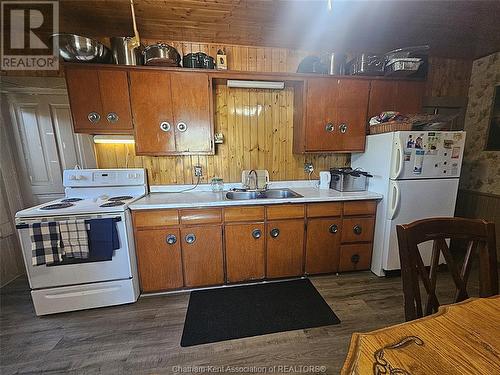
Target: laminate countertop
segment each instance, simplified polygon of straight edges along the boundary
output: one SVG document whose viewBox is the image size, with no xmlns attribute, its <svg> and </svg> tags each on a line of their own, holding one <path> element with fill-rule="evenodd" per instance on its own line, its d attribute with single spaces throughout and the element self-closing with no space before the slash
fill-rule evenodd
<svg viewBox="0 0 500 375">
<path fill-rule="evenodd" d="M 318 188 L 317 181 L 290 181 L 270 182 L 268 189 L 288 188 L 303 196 L 302 197 L 278 199 L 273 198 L 242 200 L 231 200 L 224 198 L 228 189 L 242 186 L 239 184 L 225 184 L 225 192 L 212 192 L 208 184 L 201 185 L 190 191 L 178 192 L 182 190 L 188 189 L 193 186 L 185 185 L 180 185 L 152 186 L 149 194 L 130 204 L 129 209 L 134 210 L 181 208 L 255 205 L 266 205 L 292 203 L 328 202 L 343 201 L 366 200 L 376 200 L 384 198 L 381 194 L 368 191 L 356 192 L 340 192 L 330 189 L 323 190 Z"/>
</svg>

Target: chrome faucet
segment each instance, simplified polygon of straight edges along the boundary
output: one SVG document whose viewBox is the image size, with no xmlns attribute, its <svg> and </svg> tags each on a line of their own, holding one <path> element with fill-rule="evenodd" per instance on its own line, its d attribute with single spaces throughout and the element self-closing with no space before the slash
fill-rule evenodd
<svg viewBox="0 0 500 375">
<path fill-rule="evenodd" d="M 258 184 L 258 176 L 256 170 L 253 169 L 248 172 L 246 180 L 245 185 L 245 186 L 247 189 L 252 190 L 257 190 L 259 185 Z M 254 188 L 252 189 L 250 183 L 250 177 L 253 172 L 254 176 Z"/>
</svg>

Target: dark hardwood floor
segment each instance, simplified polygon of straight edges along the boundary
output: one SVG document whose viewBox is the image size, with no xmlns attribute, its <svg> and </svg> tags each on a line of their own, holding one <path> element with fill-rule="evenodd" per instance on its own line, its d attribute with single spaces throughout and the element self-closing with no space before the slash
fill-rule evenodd
<svg viewBox="0 0 500 375">
<path fill-rule="evenodd" d="M 288 366 L 312 365 L 326 366 L 326 374 L 337 374 L 344 360 L 352 333 L 372 330 L 404 321 L 401 277 L 379 278 L 368 271 L 335 275 L 312 277 L 311 281 L 343 322 L 338 325 L 280 333 L 184 348 L 179 345 L 189 298 L 188 293 L 140 298 L 135 304 L 39 317 L 35 316 L 26 279 L 20 278 L 0 290 L 0 371 L 2 375 L 23 373 L 126 374 L 162 374 L 175 373 L 175 366 Z M 452 286 L 451 277 L 443 273 L 438 286 L 446 289 Z M 476 275 L 471 275 L 470 289 L 472 295 L 477 295 Z M 445 293 L 441 296 L 451 299 L 453 293 Z M 274 373 L 284 373 L 277 368 Z M 195 372 L 185 368 L 185 373 Z"/>
</svg>

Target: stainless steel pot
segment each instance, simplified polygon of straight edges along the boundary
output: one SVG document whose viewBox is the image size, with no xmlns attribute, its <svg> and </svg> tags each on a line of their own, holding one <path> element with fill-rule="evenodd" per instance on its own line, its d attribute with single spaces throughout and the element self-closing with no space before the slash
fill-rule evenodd
<svg viewBox="0 0 500 375">
<path fill-rule="evenodd" d="M 110 37 L 111 45 L 111 49 L 116 63 L 126 65 L 143 65 L 143 57 L 142 53 L 144 49 L 143 45 L 136 47 L 134 45 L 134 37 Z"/>
<path fill-rule="evenodd" d="M 143 52 L 144 60 L 144 65 L 154 65 L 175 66 L 179 66 L 181 58 L 177 50 L 173 47 L 169 45 L 162 43 L 157 43 L 146 47 Z"/>
</svg>

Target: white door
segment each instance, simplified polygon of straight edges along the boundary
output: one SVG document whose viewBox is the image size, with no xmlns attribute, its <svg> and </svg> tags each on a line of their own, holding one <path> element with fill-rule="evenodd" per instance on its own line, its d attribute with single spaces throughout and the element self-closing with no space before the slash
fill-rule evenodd
<svg viewBox="0 0 500 375">
<path fill-rule="evenodd" d="M 64 190 L 62 182 L 62 171 L 67 168 L 74 168 L 77 164 L 84 168 L 92 168 L 96 165 L 91 136 L 87 135 L 75 135 L 73 131 L 68 100 L 66 95 L 44 95 L 9 94 L 11 119 L 18 157 L 18 163 L 24 177 L 25 203 L 35 205 L 64 196 Z"/>
<path fill-rule="evenodd" d="M 401 224 L 407 224 L 417 220 L 433 217 L 453 217 L 454 215 L 459 179 L 431 179 L 427 180 L 405 180 L 391 181 L 389 189 L 384 241 L 384 252 L 382 269 L 387 270 L 395 270 L 400 269 L 399 251 L 396 230 L 396 225 Z M 428 242 L 420 245 L 419 249 L 425 264 L 429 266 L 432 247 L 432 243 Z"/>
<path fill-rule="evenodd" d="M 395 133 L 393 149 L 393 154 L 391 172 L 391 179 L 417 179 L 440 178 L 448 178 L 459 177 L 461 168 L 465 139 L 465 132 L 434 132 L 402 131 Z"/>
</svg>

